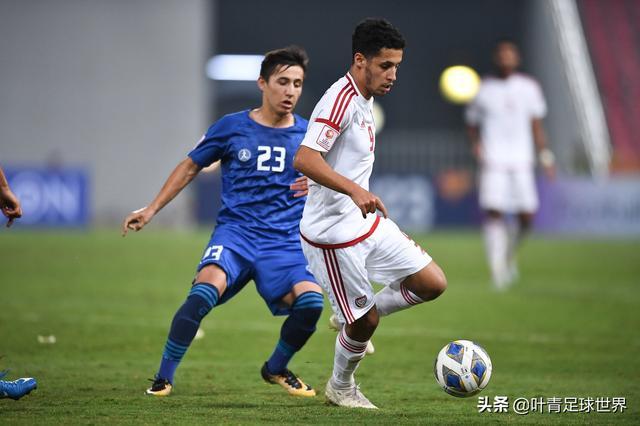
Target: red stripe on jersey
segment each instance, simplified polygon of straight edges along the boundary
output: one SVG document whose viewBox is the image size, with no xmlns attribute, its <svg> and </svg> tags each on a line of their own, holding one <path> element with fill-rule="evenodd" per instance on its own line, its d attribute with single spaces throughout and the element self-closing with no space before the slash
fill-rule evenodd
<svg viewBox="0 0 640 426">
<path fill-rule="evenodd" d="M 346 84 L 340 91 L 337 96 L 331 111 L 329 118 L 330 120 L 334 115 L 335 111 L 343 94 L 349 89 L 351 89 L 350 84 Z"/>
<path fill-rule="evenodd" d="M 338 282 L 335 269 L 329 251 L 323 250 L 324 259 L 328 274 L 332 290 L 338 305 L 343 314 L 344 317 L 349 323 L 354 321 L 350 320 L 350 312 L 348 304 L 346 301 L 346 297 L 344 297 L 338 286 Z"/>
<path fill-rule="evenodd" d="M 354 90 L 350 95 L 346 102 L 344 107 L 340 115 L 336 121 L 337 123 L 341 123 L 342 120 L 350 102 L 353 97 L 356 96 L 356 92 Z"/>
<path fill-rule="evenodd" d="M 347 295 L 342 278 L 340 269 L 337 257 L 335 250 L 330 250 L 328 256 L 334 268 L 335 275 L 337 279 L 336 282 L 338 291 L 341 293 L 345 305 L 344 307 L 347 315 L 345 317 L 346 321 L 350 324 L 354 322 L 355 318 L 350 308 Z"/>
<path fill-rule="evenodd" d="M 334 244 L 325 244 L 317 243 L 312 241 L 307 238 L 301 233 L 301 237 L 308 243 L 313 246 L 324 249 L 337 249 L 349 247 L 357 244 L 371 236 L 376 229 L 380 221 L 380 216 L 376 216 L 376 218 L 372 226 L 369 231 L 365 234 L 353 240 L 344 243 Z"/>
<path fill-rule="evenodd" d="M 351 88 L 343 94 L 341 100 L 340 104 L 334 115 L 329 119 L 340 126 L 340 120 L 337 118 L 343 116 L 345 111 L 348 106 L 351 99 L 356 94 L 355 89 Z"/>
<path fill-rule="evenodd" d="M 352 78 L 349 74 L 348 72 L 345 76 L 347 79 L 349 83 L 353 87 L 355 87 L 355 83 L 352 79 Z"/>
<path fill-rule="evenodd" d="M 339 132 L 340 132 L 340 129 L 338 125 L 326 119 L 320 118 L 318 118 L 314 121 L 317 122 L 322 123 L 327 125 Z"/>
</svg>

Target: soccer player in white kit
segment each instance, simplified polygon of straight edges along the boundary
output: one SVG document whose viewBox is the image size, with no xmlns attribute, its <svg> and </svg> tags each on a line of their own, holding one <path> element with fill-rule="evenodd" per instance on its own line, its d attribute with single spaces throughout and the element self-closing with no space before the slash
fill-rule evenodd
<svg viewBox="0 0 640 426">
<path fill-rule="evenodd" d="M 474 154 L 480 166 L 479 185 L 479 204 L 485 215 L 483 228 L 488 261 L 495 287 L 501 291 L 517 279 L 516 249 L 523 237 L 530 228 L 533 216 L 538 207 L 538 199 L 535 183 L 535 161 L 534 144 L 537 149 L 540 163 L 549 177 L 553 178 L 555 173 L 553 153 L 546 147 L 546 138 L 542 122 L 546 112 L 546 103 L 539 85 L 534 79 L 524 74 L 516 72 L 520 62 L 517 46 L 511 40 L 502 40 L 495 45 L 494 60 L 498 74 L 484 78 L 478 94 L 465 111 L 465 119 Z M 509 227 L 504 215 L 516 213 L 519 220 L 514 228 Z"/>
<path fill-rule="evenodd" d="M 399 31 L 384 19 L 366 19 L 356 26 L 352 38 L 352 63 L 348 72 L 328 89 L 313 111 L 306 134 L 294 158 L 294 167 L 310 178 L 309 191 L 300 226 L 303 250 L 312 272 L 327 294 L 335 314 L 343 325 L 336 339 L 333 373 L 326 386 L 325 394 L 329 402 L 341 406 L 377 409 L 360 391 L 354 380 L 354 373 L 379 322 L 380 317 L 438 297 L 446 288 L 446 279 L 441 269 L 424 250 L 399 229 L 387 215 L 386 208 L 380 199 L 368 190 L 375 154 L 375 125 L 372 113 L 373 96 L 383 96 L 389 92 L 395 82 L 405 43 Z M 375 295 L 370 281 L 386 285 Z M 376 215 L 378 209 L 384 217 Z"/>
</svg>

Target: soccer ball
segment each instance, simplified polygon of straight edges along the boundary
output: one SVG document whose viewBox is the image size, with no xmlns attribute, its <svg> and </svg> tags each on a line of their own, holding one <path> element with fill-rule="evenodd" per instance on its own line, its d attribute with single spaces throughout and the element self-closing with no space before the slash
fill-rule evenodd
<svg viewBox="0 0 640 426">
<path fill-rule="evenodd" d="M 445 345 L 439 352 L 434 365 L 434 374 L 437 381 L 444 391 L 456 397 L 469 397 L 478 393 L 487 386 L 491 376 L 492 370 L 492 364 L 489 355 L 481 346 L 474 342 L 467 340 L 456 340 Z"/>
</svg>

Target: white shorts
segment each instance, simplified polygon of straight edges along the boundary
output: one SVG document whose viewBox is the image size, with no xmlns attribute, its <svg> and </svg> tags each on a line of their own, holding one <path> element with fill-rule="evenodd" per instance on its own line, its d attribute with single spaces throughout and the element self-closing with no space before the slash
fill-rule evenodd
<svg viewBox="0 0 640 426">
<path fill-rule="evenodd" d="M 342 322 L 351 324 L 370 310 L 375 303 L 374 291 L 370 282 L 399 288 L 400 284 L 406 277 L 419 271 L 428 265 L 432 259 L 421 247 L 399 229 L 392 220 L 381 218 L 378 225 L 369 237 L 351 246 L 334 249 L 331 245 L 317 244 L 301 238 L 302 248 L 312 273 L 327 294 L 334 312 Z"/>
<path fill-rule="evenodd" d="M 538 208 L 539 204 L 535 181 L 535 177 L 533 169 L 527 168 L 512 170 L 506 169 L 485 167 L 480 171 L 479 200 L 480 207 L 484 210 L 494 210 L 506 213 L 517 213 L 521 212 L 534 213 Z"/>
</svg>

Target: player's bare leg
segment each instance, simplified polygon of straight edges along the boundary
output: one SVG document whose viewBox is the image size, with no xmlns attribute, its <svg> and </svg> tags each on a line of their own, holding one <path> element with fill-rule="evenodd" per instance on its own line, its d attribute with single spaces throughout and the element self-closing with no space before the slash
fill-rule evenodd
<svg viewBox="0 0 640 426">
<path fill-rule="evenodd" d="M 340 332 L 344 326 L 344 323 L 340 321 L 338 317 L 334 314 L 332 314 L 329 319 L 329 328 L 337 332 Z M 371 338 L 367 343 L 366 352 L 367 356 L 375 353 L 375 348 L 373 344 Z"/>
<path fill-rule="evenodd" d="M 447 289 L 447 281 L 444 273 L 437 263 L 433 260 L 429 264 L 419 271 L 407 277 L 407 278 L 400 284 L 420 298 L 423 302 L 433 300 L 441 295 Z"/>
<path fill-rule="evenodd" d="M 333 374 L 326 387 L 325 395 L 329 403 L 344 407 L 357 408 L 378 409 L 361 392 L 354 378 L 354 373 L 365 354 L 367 343 L 372 336 L 379 323 L 379 315 L 374 305 L 367 313 L 351 324 L 346 324 L 339 333 L 336 341 Z"/>
<path fill-rule="evenodd" d="M 517 223 L 515 227 L 512 231 L 509 237 L 509 242 L 507 258 L 507 264 L 510 282 L 514 282 L 518 280 L 519 276 L 517 261 L 517 250 L 524 238 L 529 232 L 531 228 L 533 220 L 533 213 L 521 212 L 517 216 Z"/>
<path fill-rule="evenodd" d="M 290 395 L 312 397 L 317 394 L 312 387 L 306 384 L 290 370 L 287 368 L 287 364 L 296 352 L 300 350 L 314 332 L 323 307 L 323 297 L 321 288 L 318 284 L 308 281 L 303 281 L 295 284 L 290 292 L 282 298 L 282 303 L 291 307 L 291 312 L 283 324 L 281 329 L 280 338 L 270 358 L 264 364 L 260 373 L 267 383 L 281 385 Z"/>
<path fill-rule="evenodd" d="M 432 260 L 429 264 L 419 271 L 406 278 L 397 286 L 388 286 L 379 291 L 375 296 L 376 306 L 380 316 L 386 316 L 436 298 L 445 290 L 447 285 L 446 278 L 441 268 Z"/>
<path fill-rule="evenodd" d="M 432 261 L 427 266 L 403 280 L 398 286 L 387 286 L 376 293 L 376 306 L 378 309 L 378 314 L 383 317 L 411 307 L 434 299 L 440 295 L 446 289 L 447 283 L 441 268 Z"/>
<path fill-rule="evenodd" d="M 215 287 L 218 290 L 220 298 L 222 296 L 227 287 L 227 276 L 225 272 L 218 266 L 214 264 L 210 264 L 202 268 L 198 273 L 195 278 L 195 282 L 199 282 L 208 283 Z"/>
<path fill-rule="evenodd" d="M 291 306 L 295 300 L 301 295 L 306 292 L 313 291 L 322 294 L 322 289 L 318 284 L 308 281 L 304 281 L 298 283 L 293 286 L 292 291 L 288 293 L 282 298 L 282 302 L 287 305 Z"/>
</svg>

